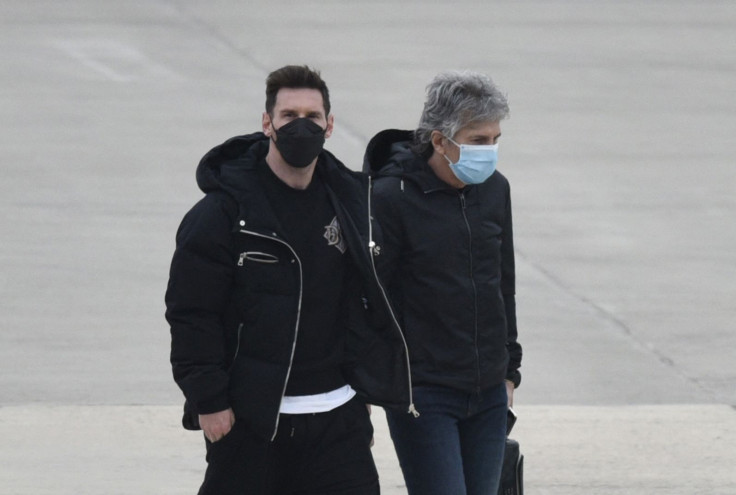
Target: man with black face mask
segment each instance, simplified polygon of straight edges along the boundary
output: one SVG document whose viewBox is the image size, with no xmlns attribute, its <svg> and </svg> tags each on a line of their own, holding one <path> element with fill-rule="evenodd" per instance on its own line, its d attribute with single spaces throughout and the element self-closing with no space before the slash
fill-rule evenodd
<svg viewBox="0 0 736 495">
<path fill-rule="evenodd" d="M 407 355 L 401 334 L 372 267 L 372 257 L 381 250 L 372 236 L 368 177 L 349 170 L 322 147 L 334 130 L 327 87 L 317 72 L 303 66 L 286 66 L 268 75 L 262 132 L 232 138 L 205 155 L 197 170 L 198 185 L 207 195 L 188 212 L 179 228 L 166 297 L 166 315 L 172 334 L 171 360 L 174 378 L 186 397 L 184 427 L 204 430 L 208 467 L 199 494 L 378 494 L 378 476 L 370 450 L 372 432 L 366 402 L 412 410 Z"/>
</svg>

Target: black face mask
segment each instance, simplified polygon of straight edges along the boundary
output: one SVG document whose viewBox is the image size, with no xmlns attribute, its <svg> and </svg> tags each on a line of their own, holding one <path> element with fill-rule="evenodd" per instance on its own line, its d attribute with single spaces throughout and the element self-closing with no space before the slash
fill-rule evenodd
<svg viewBox="0 0 736 495">
<path fill-rule="evenodd" d="M 309 165 L 319 154 L 323 148 L 326 130 L 308 118 L 297 118 L 275 130 L 276 140 L 272 139 L 278 150 L 286 162 L 290 165 L 297 168 L 303 168 Z"/>
</svg>

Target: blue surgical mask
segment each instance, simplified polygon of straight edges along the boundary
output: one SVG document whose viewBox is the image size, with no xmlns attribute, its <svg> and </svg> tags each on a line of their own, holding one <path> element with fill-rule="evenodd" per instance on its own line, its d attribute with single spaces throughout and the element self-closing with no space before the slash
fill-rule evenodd
<svg viewBox="0 0 736 495">
<path fill-rule="evenodd" d="M 490 145 L 477 145 L 459 144 L 450 138 L 447 138 L 453 143 L 460 148 L 460 155 L 457 163 L 452 163 L 447 156 L 443 155 L 449 163 L 450 168 L 456 177 L 465 184 L 479 184 L 484 182 L 495 172 L 498 156 L 498 144 Z"/>
</svg>

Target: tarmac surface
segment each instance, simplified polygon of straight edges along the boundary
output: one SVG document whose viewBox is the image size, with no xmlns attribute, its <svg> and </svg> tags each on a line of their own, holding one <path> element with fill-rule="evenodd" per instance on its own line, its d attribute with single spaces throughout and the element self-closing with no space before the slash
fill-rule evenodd
<svg viewBox="0 0 736 495">
<path fill-rule="evenodd" d="M 181 394 L 171 379 L 163 298 L 176 229 L 183 214 L 200 196 L 194 180 L 195 165 L 207 150 L 231 136 L 259 129 L 267 73 L 289 62 L 319 67 L 331 91 L 336 130 L 326 145 L 351 168 L 360 168 L 364 148 L 372 135 L 387 127 L 413 128 L 421 111 L 425 86 L 438 71 L 465 68 L 487 72 L 509 96 L 512 117 L 504 123 L 499 168 L 511 181 L 514 206 L 520 340 L 524 346 L 523 383 L 516 395 L 517 424 L 514 434 L 524 454 L 527 495 L 650 494 L 736 494 L 736 168 L 733 163 L 736 111 L 736 4 L 728 1 L 591 1 L 445 2 L 347 0 L 235 2 L 69 0 L 64 2 L 7 0 L 0 5 L 0 148 L 3 152 L 0 191 L 0 491 L 1 495 L 195 494 L 205 468 L 202 436 L 180 429 Z M 380 408 L 374 412 L 376 455 L 385 495 L 406 493 Z"/>
</svg>

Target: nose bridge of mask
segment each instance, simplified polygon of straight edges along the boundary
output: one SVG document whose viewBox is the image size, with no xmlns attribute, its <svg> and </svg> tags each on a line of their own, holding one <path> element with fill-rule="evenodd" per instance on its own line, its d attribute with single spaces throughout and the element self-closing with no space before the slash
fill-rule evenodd
<svg viewBox="0 0 736 495">
<path fill-rule="evenodd" d="M 448 139 L 459 148 L 461 152 L 464 151 L 498 151 L 498 143 L 494 144 L 486 145 L 480 145 L 462 144 L 455 142 L 453 139 L 449 138 Z"/>
<path fill-rule="evenodd" d="M 288 122 L 277 129 L 273 128 L 277 133 L 288 134 L 297 136 L 304 135 L 311 136 L 319 134 L 323 134 L 327 131 L 308 117 L 299 117 Z M 271 121 L 272 127 L 273 125 L 273 121 Z"/>
<path fill-rule="evenodd" d="M 457 146 L 459 148 L 460 152 L 457 163 L 463 161 L 484 161 L 488 159 L 487 153 L 490 152 L 497 154 L 498 150 L 498 143 L 489 145 L 481 145 L 461 144 L 448 137 L 447 139 Z M 443 155 L 450 164 L 454 164 L 447 156 Z"/>
</svg>

